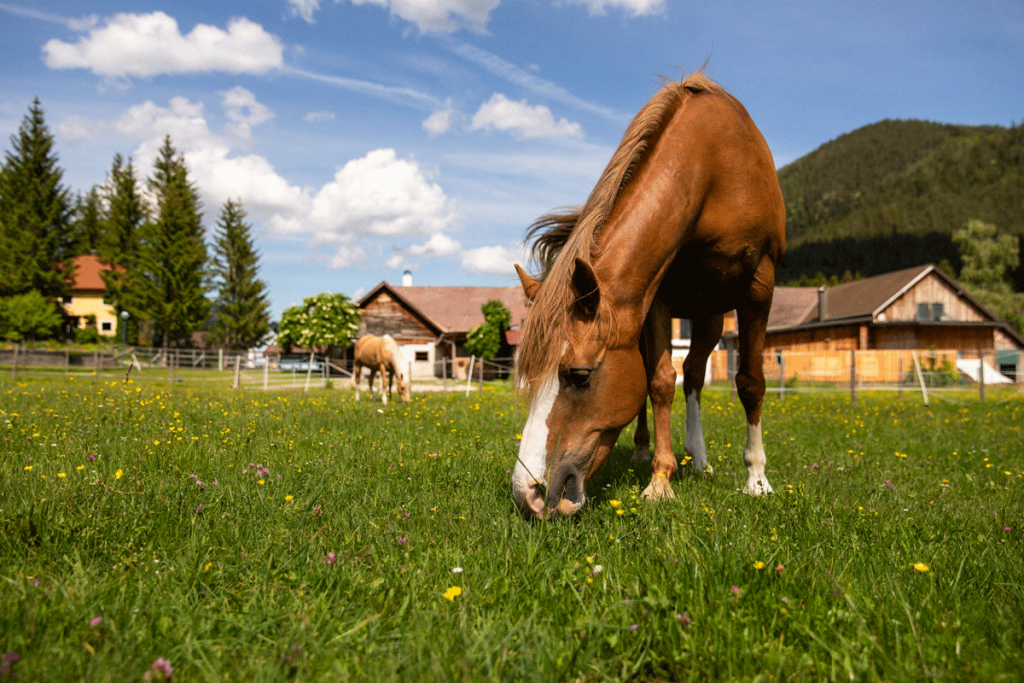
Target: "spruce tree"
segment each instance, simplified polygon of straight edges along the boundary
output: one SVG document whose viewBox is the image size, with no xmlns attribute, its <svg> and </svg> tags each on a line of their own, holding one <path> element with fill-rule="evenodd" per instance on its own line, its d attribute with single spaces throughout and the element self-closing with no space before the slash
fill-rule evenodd
<svg viewBox="0 0 1024 683">
<path fill-rule="evenodd" d="M 78 196 L 71 225 L 73 244 L 73 254 L 80 255 L 94 253 L 98 253 L 99 245 L 103 228 L 103 208 L 101 194 L 99 187 L 93 187 L 87 194 Z"/>
<path fill-rule="evenodd" d="M 120 154 L 115 154 L 111 170 L 102 190 L 103 202 L 107 207 L 101 222 L 101 237 L 97 249 L 102 260 L 109 267 L 101 275 L 107 287 L 108 295 L 118 313 L 117 339 L 125 334 L 120 327 L 126 323 L 119 314 L 127 310 L 129 314 L 127 336 L 129 343 L 137 344 L 140 318 L 144 312 L 138 293 L 139 287 L 133 284 L 146 276 L 141 270 L 140 258 L 143 235 L 150 216 L 150 209 L 141 192 L 140 182 L 130 157 L 126 162 Z"/>
<path fill-rule="evenodd" d="M 49 298 L 59 297 L 69 292 L 71 260 L 74 255 L 74 241 L 69 226 L 72 204 L 69 192 L 62 184 L 63 171 L 59 168 L 57 156 L 53 150 L 53 137 L 46 124 L 40 102 L 36 97 L 16 135 L 11 136 L 13 149 L 6 153 L 5 161 L 0 171 L 0 294 L 17 294 L 35 290 Z"/>
<path fill-rule="evenodd" d="M 214 338 L 219 344 L 232 349 L 246 349 L 256 345 L 265 338 L 269 331 L 269 304 L 265 283 L 258 279 L 258 256 L 251 234 L 251 226 L 244 221 L 246 214 L 240 202 L 228 199 L 223 206 L 218 223 L 218 230 L 214 244 L 214 272 L 218 285 L 218 294 L 214 306 L 216 321 L 214 328 Z"/>
<path fill-rule="evenodd" d="M 206 296 L 208 285 L 208 257 L 201 220 L 201 202 L 196 188 L 188 178 L 188 169 L 183 157 L 179 155 L 167 135 L 154 164 L 154 174 L 148 183 L 157 203 L 154 221 L 149 225 L 142 243 L 139 268 L 142 276 L 132 284 L 137 286 L 139 315 L 152 324 L 154 343 L 166 347 L 186 341 L 206 320 L 211 305 Z"/>
</svg>

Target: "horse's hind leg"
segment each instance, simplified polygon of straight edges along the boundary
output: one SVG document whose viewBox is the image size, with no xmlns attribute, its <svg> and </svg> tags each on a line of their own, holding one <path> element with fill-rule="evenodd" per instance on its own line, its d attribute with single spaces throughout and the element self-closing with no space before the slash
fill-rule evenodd
<svg viewBox="0 0 1024 683">
<path fill-rule="evenodd" d="M 743 492 L 753 495 L 773 492 L 765 474 L 766 457 L 763 446 L 761 422 L 761 411 L 765 389 L 762 355 L 769 311 L 771 306 L 774 281 L 774 267 L 766 257 L 761 263 L 751 289 L 751 298 L 737 308 L 739 353 L 739 363 L 736 379 L 737 392 L 745 409 L 747 421 L 747 441 L 744 452 L 744 459 L 748 472 L 748 479 Z"/>
<path fill-rule="evenodd" d="M 695 473 L 707 472 L 713 474 L 713 468 L 708 463 L 705 442 L 703 437 L 701 409 L 701 394 L 705 383 L 707 360 L 721 338 L 724 320 L 722 315 L 715 315 L 708 318 L 698 318 L 691 321 L 692 332 L 691 347 L 683 364 L 683 388 L 686 401 L 686 440 L 684 448 L 687 457 Z"/>
<path fill-rule="evenodd" d="M 675 498 L 670 482 L 677 468 L 677 462 L 671 446 L 670 412 L 675 392 L 676 373 L 671 363 L 671 315 L 667 306 L 656 300 L 650 311 L 647 325 L 648 379 L 648 390 L 651 401 L 654 425 L 655 447 L 652 463 L 652 480 L 641 495 L 648 499 Z"/>
<path fill-rule="evenodd" d="M 649 447 L 650 445 L 650 434 L 647 423 L 647 402 L 645 397 L 644 402 L 639 411 L 637 417 L 637 426 L 634 438 L 635 447 L 632 461 L 636 463 L 648 463 L 651 459 Z"/>
</svg>

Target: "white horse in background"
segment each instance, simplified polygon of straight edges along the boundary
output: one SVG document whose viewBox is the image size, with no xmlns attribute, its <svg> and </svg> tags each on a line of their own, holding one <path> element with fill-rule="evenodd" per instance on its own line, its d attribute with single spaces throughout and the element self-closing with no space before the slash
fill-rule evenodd
<svg viewBox="0 0 1024 683">
<path fill-rule="evenodd" d="M 359 386 L 362 369 L 365 365 L 370 371 L 368 386 L 372 400 L 375 375 L 380 372 L 382 404 L 386 406 L 392 387 L 393 380 L 397 378 L 398 391 L 404 402 L 410 402 L 410 389 L 409 382 L 402 369 L 404 360 L 400 349 L 392 337 L 388 335 L 378 337 L 368 334 L 357 341 L 354 348 L 354 361 L 353 380 L 356 392 L 355 397 L 358 401 L 360 397 Z M 384 389 L 385 374 L 387 374 L 388 382 L 387 393 Z"/>
</svg>

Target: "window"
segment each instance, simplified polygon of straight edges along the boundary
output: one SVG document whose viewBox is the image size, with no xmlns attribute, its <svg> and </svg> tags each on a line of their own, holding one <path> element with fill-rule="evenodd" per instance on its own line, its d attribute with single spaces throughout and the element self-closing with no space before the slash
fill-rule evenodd
<svg viewBox="0 0 1024 683">
<path fill-rule="evenodd" d="M 62 303 L 65 305 L 70 305 L 74 303 L 74 297 L 71 295 L 67 295 L 62 297 Z"/>
<path fill-rule="evenodd" d="M 925 303 L 919 303 L 917 306 L 917 312 L 916 321 L 928 321 L 930 312 L 929 308 L 929 304 Z"/>
<path fill-rule="evenodd" d="M 113 332 L 113 323 L 109 321 L 105 321 L 101 323 L 101 332 Z"/>
<path fill-rule="evenodd" d="M 941 321 L 944 316 L 944 308 L 942 303 L 933 303 L 931 306 L 931 321 Z"/>
<path fill-rule="evenodd" d="M 415 362 L 425 362 L 429 360 L 429 355 L 427 351 L 415 351 Z"/>
</svg>

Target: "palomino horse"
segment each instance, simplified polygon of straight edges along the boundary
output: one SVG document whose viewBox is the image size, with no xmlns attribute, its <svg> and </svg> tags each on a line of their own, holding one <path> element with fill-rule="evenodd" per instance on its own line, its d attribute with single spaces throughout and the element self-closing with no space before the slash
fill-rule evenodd
<svg viewBox="0 0 1024 683">
<path fill-rule="evenodd" d="M 761 356 L 774 287 L 774 270 L 784 251 L 785 209 L 770 149 L 743 106 L 717 84 L 699 73 L 666 85 L 638 113 L 584 206 L 543 216 L 529 229 L 534 255 L 543 268 L 542 283 L 516 267 L 532 307 L 525 322 L 516 365 L 517 381 L 529 391 L 531 403 L 513 476 L 513 495 L 520 505 L 542 519 L 553 511 L 573 515 L 584 503 L 584 483 L 604 461 L 622 429 L 645 409 L 646 397 L 651 396 L 655 434 L 651 481 L 642 494 L 647 498 L 674 497 L 670 481 L 678 466 L 670 444 L 670 413 L 676 374 L 671 363 L 670 325 L 673 317 L 692 319 L 692 346 L 683 368 L 687 412 L 685 449 L 695 472 L 710 471 L 701 428 L 700 399 L 707 359 L 721 337 L 724 313 L 737 310 L 740 354 L 735 383 L 748 420 L 744 460 L 749 474 L 744 491 L 753 495 L 771 492 L 762 441 L 761 410 L 765 387 Z M 645 447 L 646 423 L 636 436 L 639 451 Z"/>
<path fill-rule="evenodd" d="M 368 386 L 372 398 L 375 375 L 380 372 L 382 404 L 386 405 L 391 392 L 393 379 L 397 377 L 398 391 L 403 401 L 410 402 L 410 387 L 402 369 L 403 361 L 400 349 L 392 337 L 388 335 L 378 337 L 368 334 L 357 341 L 354 348 L 354 359 L 353 380 L 356 391 L 355 400 L 360 399 L 359 386 L 362 368 L 365 365 L 370 371 Z M 387 375 L 388 387 L 386 393 L 384 389 L 384 377 Z"/>
</svg>

